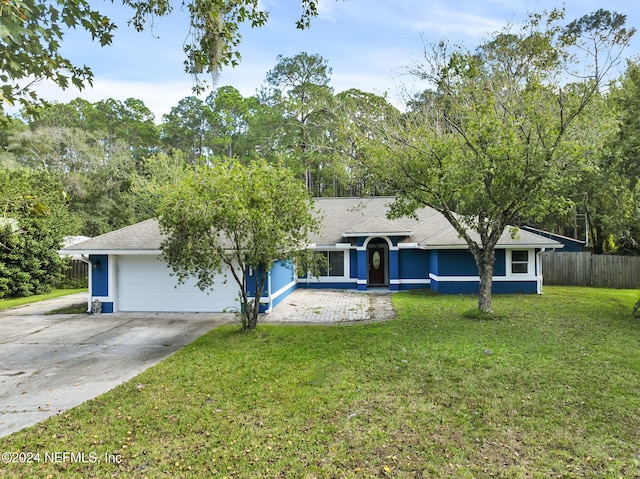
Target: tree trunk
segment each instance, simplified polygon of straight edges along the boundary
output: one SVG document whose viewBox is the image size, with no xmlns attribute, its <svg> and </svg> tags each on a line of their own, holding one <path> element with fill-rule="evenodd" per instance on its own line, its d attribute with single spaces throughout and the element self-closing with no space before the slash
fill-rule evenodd
<svg viewBox="0 0 640 479">
<path fill-rule="evenodd" d="M 253 303 L 246 304 L 245 309 L 245 315 L 243 327 L 244 331 L 249 331 L 256 330 L 259 316 L 260 300 L 262 296 L 263 289 L 267 279 L 268 271 L 266 267 L 260 267 L 256 269 L 257 279 L 255 285 L 255 290 Z"/>
<path fill-rule="evenodd" d="M 259 312 L 260 300 L 260 296 L 261 295 L 257 294 L 252 306 L 253 306 L 250 316 L 248 320 L 247 330 L 255 330 L 257 327 Z"/>
<path fill-rule="evenodd" d="M 492 284 L 495 259 L 495 253 L 493 248 L 481 250 L 481 257 L 476 259 L 480 278 L 478 304 L 478 308 L 481 312 L 488 313 L 493 313 L 492 306 Z"/>
<path fill-rule="evenodd" d="M 253 301 L 249 300 L 246 294 L 243 294 L 243 309 L 241 313 L 242 317 L 242 325 L 243 331 L 255 330 L 257 326 L 259 310 L 259 302 L 260 298 L 256 297 Z"/>
</svg>

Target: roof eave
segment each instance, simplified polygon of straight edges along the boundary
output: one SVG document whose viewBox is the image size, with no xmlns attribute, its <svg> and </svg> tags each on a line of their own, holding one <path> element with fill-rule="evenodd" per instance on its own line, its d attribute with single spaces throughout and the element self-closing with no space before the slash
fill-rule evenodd
<svg viewBox="0 0 640 479">
<path fill-rule="evenodd" d="M 348 238 L 378 236 L 376 237 L 387 236 L 400 236 L 409 237 L 413 235 L 413 232 L 409 231 L 405 231 L 381 232 L 371 231 L 373 232 L 349 232 L 343 233 L 343 237 Z"/>
<path fill-rule="evenodd" d="M 564 245 L 560 243 L 555 244 L 497 244 L 494 249 L 559 249 L 564 247 Z M 469 245 L 465 244 L 428 244 L 420 243 L 418 246 L 423 249 L 427 249 L 431 250 L 436 249 L 469 249 Z"/>
<path fill-rule="evenodd" d="M 162 254 L 162 251 L 158 249 L 91 249 L 62 249 L 58 253 L 68 255 L 158 255 Z"/>
</svg>

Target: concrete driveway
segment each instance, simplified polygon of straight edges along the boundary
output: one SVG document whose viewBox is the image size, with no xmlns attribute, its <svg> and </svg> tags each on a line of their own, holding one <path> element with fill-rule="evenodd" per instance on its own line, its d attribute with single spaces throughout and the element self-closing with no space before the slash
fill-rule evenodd
<svg viewBox="0 0 640 479">
<path fill-rule="evenodd" d="M 134 377 L 220 324 L 235 322 L 234 314 L 196 313 L 138 313 L 51 315 L 45 314 L 65 306 L 86 302 L 87 294 L 81 293 L 11 309 L 0 313 L 0 437 L 10 434 L 97 396 Z M 389 293 L 376 294 L 329 290 L 297 289 L 272 312 L 259 318 L 261 323 L 331 323 L 386 320 L 395 316 Z"/>
<path fill-rule="evenodd" d="M 218 325 L 235 321 L 232 314 L 137 313 L 93 315 L 43 315 L 67 304 L 76 304 L 87 300 L 85 293 L 0 312 L 0 437 L 29 426 L 105 392 L 135 376 Z"/>
</svg>

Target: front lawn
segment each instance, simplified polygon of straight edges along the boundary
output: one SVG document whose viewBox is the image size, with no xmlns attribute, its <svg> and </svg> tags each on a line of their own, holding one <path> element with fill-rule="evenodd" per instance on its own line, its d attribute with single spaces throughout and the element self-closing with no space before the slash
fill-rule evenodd
<svg viewBox="0 0 640 479">
<path fill-rule="evenodd" d="M 131 381 L 102 396 L 33 427 L 0 440 L 0 452 L 25 453 L 2 456 L 12 460 L 31 457 L 33 462 L 0 464 L 0 476 L 28 478 L 120 477 L 125 478 L 358 478 L 381 477 L 408 478 L 640 478 L 640 322 L 630 315 L 638 291 L 546 287 L 544 296 L 496 296 L 493 303 L 500 317 L 490 320 L 471 319 L 477 298 L 404 293 L 393 296 L 399 318 L 375 324 L 328 326 L 260 326 L 257 333 L 241 334 L 236 326 L 217 329 Z"/>
<path fill-rule="evenodd" d="M 53 289 L 50 293 L 14 298 L 4 298 L 0 299 L 0 311 L 14 307 L 32 303 L 48 299 L 51 299 L 80 292 L 87 291 L 87 288 L 80 288 L 76 289 Z"/>
</svg>

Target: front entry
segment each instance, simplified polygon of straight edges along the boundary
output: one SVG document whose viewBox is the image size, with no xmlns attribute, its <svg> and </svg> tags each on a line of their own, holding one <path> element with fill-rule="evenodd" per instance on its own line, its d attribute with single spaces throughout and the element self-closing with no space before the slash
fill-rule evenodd
<svg viewBox="0 0 640 479">
<path fill-rule="evenodd" d="M 383 240 L 380 239 L 376 240 L 372 240 L 367 247 L 368 267 L 368 286 L 387 286 L 387 252 L 388 244 Z"/>
</svg>

